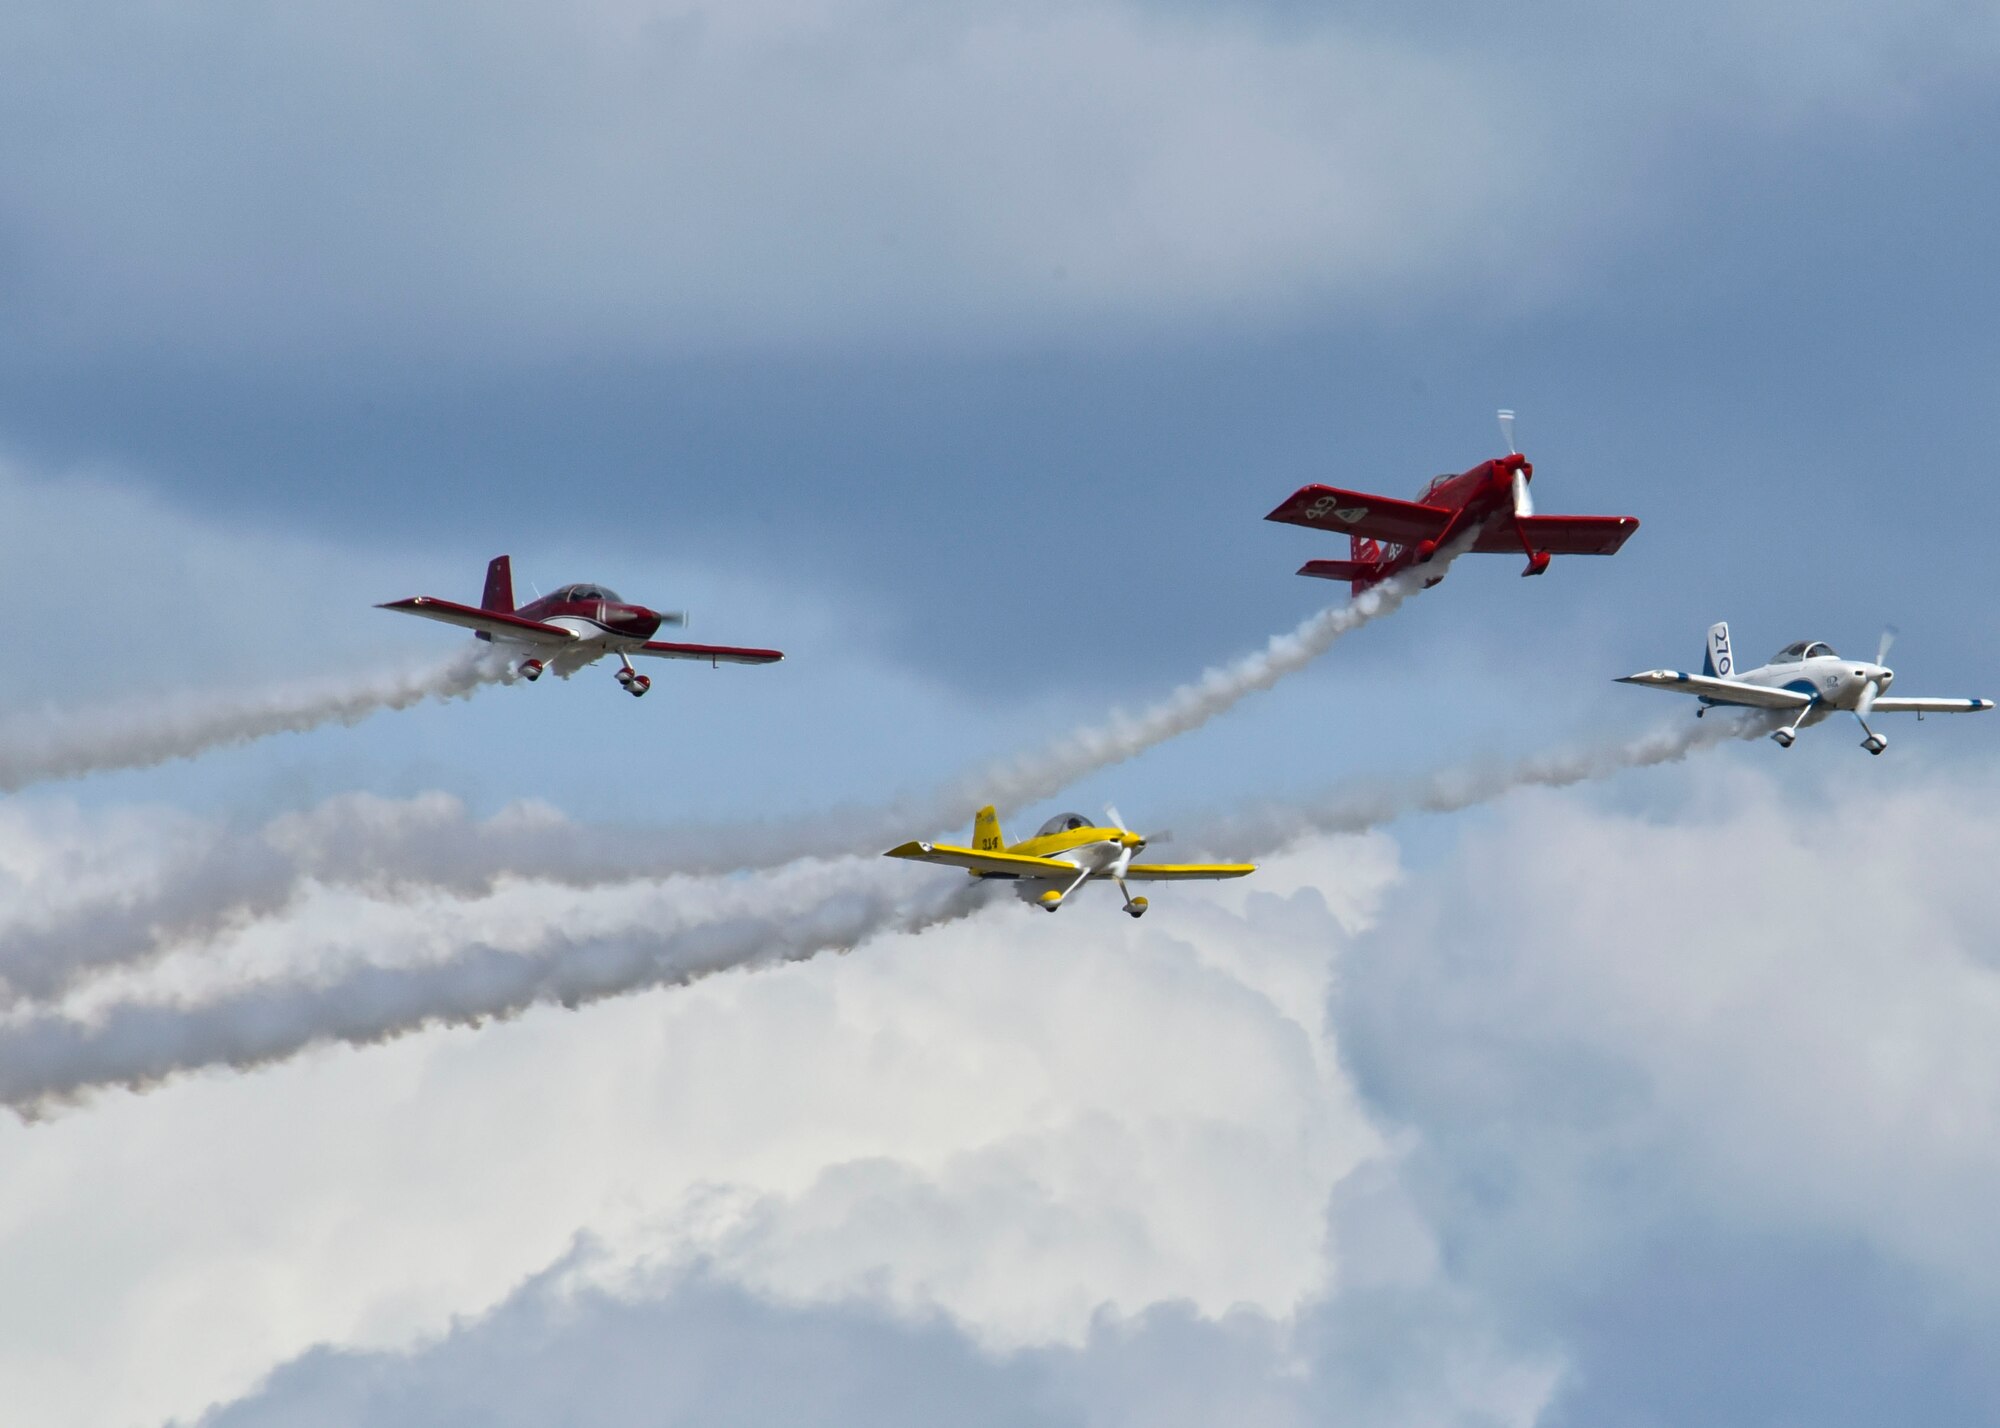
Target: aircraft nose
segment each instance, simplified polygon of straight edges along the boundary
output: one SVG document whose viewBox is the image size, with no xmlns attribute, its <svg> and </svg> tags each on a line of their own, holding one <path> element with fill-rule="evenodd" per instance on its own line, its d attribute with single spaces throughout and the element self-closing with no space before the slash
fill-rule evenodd
<svg viewBox="0 0 2000 1428">
<path fill-rule="evenodd" d="M 662 618 L 659 613 L 641 605 L 624 605 L 616 609 L 609 623 L 623 632 L 642 637 L 649 636 L 657 630 Z"/>
</svg>

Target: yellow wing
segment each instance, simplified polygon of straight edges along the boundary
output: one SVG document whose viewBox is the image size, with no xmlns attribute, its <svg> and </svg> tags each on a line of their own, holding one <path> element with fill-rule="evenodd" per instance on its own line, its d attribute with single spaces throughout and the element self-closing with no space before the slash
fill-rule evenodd
<svg viewBox="0 0 2000 1428">
<path fill-rule="evenodd" d="M 1007 877 L 1072 877 L 1080 870 L 1076 864 L 1060 860 L 994 851 L 984 851 L 913 841 L 889 850 L 885 856 L 956 866 L 977 874 Z"/>
<path fill-rule="evenodd" d="M 1234 878 L 1247 875 L 1255 871 L 1254 864 L 1216 864 L 1154 865 L 1134 864 L 1127 869 L 1126 877 L 1132 880 L 1181 880 Z"/>
</svg>

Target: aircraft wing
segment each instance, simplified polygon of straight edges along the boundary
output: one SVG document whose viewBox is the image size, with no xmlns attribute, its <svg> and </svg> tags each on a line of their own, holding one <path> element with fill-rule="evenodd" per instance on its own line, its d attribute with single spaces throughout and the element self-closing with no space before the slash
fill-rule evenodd
<svg viewBox="0 0 2000 1428">
<path fill-rule="evenodd" d="M 1265 519 L 1406 545 L 1441 536 L 1456 513 L 1448 509 L 1322 485 L 1302 486 Z"/>
<path fill-rule="evenodd" d="M 653 641 L 646 643 L 630 653 L 666 658 L 704 660 L 712 663 L 765 664 L 781 661 L 785 656 L 778 650 Z"/>
<path fill-rule="evenodd" d="M 1693 695 L 1718 703 L 1778 710 L 1796 710 L 1814 702 L 1814 696 L 1795 689 L 1767 686 L 1670 670 L 1654 670 L 1620 678 L 1616 681 Z"/>
<path fill-rule="evenodd" d="M 977 874 L 1018 878 L 1053 877 L 1073 878 L 1081 870 L 1077 864 L 1061 860 L 992 851 L 984 851 L 913 841 L 889 850 L 887 856 L 960 867 Z"/>
<path fill-rule="evenodd" d="M 1639 525 L 1637 518 L 1617 516 L 1532 515 L 1488 523 L 1471 548 L 1473 553 L 1522 553 L 1522 533 L 1535 550 L 1557 555 L 1608 555 L 1615 554 Z"/>
<path fill-rule="evenodd" d="M 1127 868 L 1126 877 L 1133 880 L 1176 880 L 1219 879 L 1241 877 L 1255 871 L 1254 864 L 1208 864 L 1154 865 L 1134 864 Z"/>
<path fill-rule="evenodd" d="M 1935 698 L 1882 696 L 1873 701 L 1872 712 L 1955 713 L 1988 710 L 1994 707 L 1994 701 L 1974 698 Z"/>
<path fill-rule="evenodd" d="M 578 638 L 573 632 L 562 627 L 523 618 L 515 615 L 471 607 L 432 597 L 421 596 L 377 606 L 385 609 L 411 614 L 513 640 L 563 646 Z"/>
</svg>

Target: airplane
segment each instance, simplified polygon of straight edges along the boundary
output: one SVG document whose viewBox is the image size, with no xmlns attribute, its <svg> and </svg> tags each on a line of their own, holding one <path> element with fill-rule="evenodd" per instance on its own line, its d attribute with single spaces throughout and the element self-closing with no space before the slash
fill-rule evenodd
<svg viewBox="0 0 2000 1428">
<path fill-rule="evenodd" d="M 528 652 L 515 667 L 518 674 L 532 683 L 548 668 L 564 678 L 607 654 L 615 654 L 621 664 L 616 679 L 634 697 L 642 697 L 652 685 L 650 677 L 638 672 L 631 663 L 632 655 L 746 664 L 769 664 L 784 659 L 778 650 L 653 641 L 650 637 L 664 624 L 684 625 L 685 614 L 658 611 L 626 602 L 603 585 L 570 584 L 517 609 L 514 603 L 510 556 L 500 555 L 489 563 L 480 606 L 476 608 L 429 596 L 418 596 L 377 606 L 471 629 L 478 639 L 525 647 Z"/>
<path fill-rule="evenodd" d="M 1873 663 L 1843 659 L 1826 642 L 1798 641 L 1780 651 L 1761 667 L 1737 672 L 1726 622 L 1710 627 L 1702 674 L 1697 675 L 1673 670 L 1652 670 L 1620 678 L 1620 682 L 1690 694 L 1702 701 L 1696 717 L 1717 705 L 1747 707 L 1793 713 L 1791 723 L 1772 732 L 1772 738 L 1782 747 L 1791 748 L 1799 728 L 1820 722 L 1836 712 L 1851 712 L 1864 731 L 1863 749 L 1880 756 L 1888 742 L 1866 723 L 1870 713 L 1913 712 L 1919 714 L 1976 712 L 1994 708 L 1993 701 L 1976 698 L 1889 697 L 1885 693 L 1895 676 L 1883 663 L 1896 631 L 1885 629 Z"/>
<path fill-rule="evenodd" d="M 1084 815 L 1068 812 L 1047 820 L 1033 837 L 1013 846 L 1006 845 L 994 807 L 987 806 L 976 813 L 972 849 L 914 841 L 889 850 L 884 856 L 962 867 L 979 879 L 1016 880 L 1016 895 L 1053 913 L 1080 884 L 1095 878 L 1112 880 L 1126 899 L 1123 910 L 1135 919 L 1147 912 L 1148 899 L 1131 894 L 1126 881 L 1236 878 L 1254 872 L 1254 864 L 1136 864 L 1131 859 L 1147 846 L 1148 839 L 1126 829 L 1116 809 L 1106 809 L 1109 824 L 1098 824 Z"/>
<path fill-rule="evenodd" d="M 1349 560 L 1310 560 L 1297 571 L 1298 575 L 1348 581 L 1355 595 L 1401 571 L 1428 561 L 1441 549 L 1469 536 L 1471 553 L 1521 552 L 1528 558 L 1523 577 L 1543 574 L 1554 555 L 1614 555 L 1640 524 L 1628 516 L 1536 515 L 1529 486 L 1534 468 L 1513 446 L 1513 412 L 1503 410 L 1498 415 L 1509 455 L 1480 464 L 1460 474 L 1435 477 L 1414 502 L 1319 484 L 1301 487 L 1265 519 L 1349 535 Z"/>
</svg>

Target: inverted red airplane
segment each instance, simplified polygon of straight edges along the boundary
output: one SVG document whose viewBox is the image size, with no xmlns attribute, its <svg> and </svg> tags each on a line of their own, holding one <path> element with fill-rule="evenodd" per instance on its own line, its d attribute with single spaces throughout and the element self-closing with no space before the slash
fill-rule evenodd
<svg viewBox="0 0 2000 1428">
<path fill-rule="evenodd" d="M 632 667 L 631 655 L 764 665 L 784 659 L 778 650 L 652 641 L 651 637 L 662 624 L 683 625 L 686 616 L 628 603 L 602 585 L 568 585 L 515 609 L 509 556 L 502 555 L 489 562 L 481 605 L 476 608 L 424 595 L 378 606 L 472 629 L 479 639 L 524 646 L 531 652 L 517 664 L 517 673 L 533 682 L 549 667 L 563 678 L 608 653 L 619 657 L 618 683 L 635 697 L 645 695 L 652 680 Z"/>
<path fill-rule="evenodd" d="M 1481 463 L 1462 474 L 1438 476 L 1413 502 L 1323 485 L 1303 486 L 1265 519 L 1347 534 L 1350 538 L 1350 560 L 1311 560 L 1299 569 L 1299 575 L 1349 581 L 1355 594 L 1403 570 L 1430 560 L 1440 549 L 1471 533 L 1473 554 L 1519 552 L 1528 557 L 1524 577 L 1545 572 L 1553 555 L 1610 555 L 1616 553 L 1640 523 L 1630 516 L 1535 515 L 1529 488 L 1533 466 L 1511 447 L 1512 412 L 1500 413 L 1510 455 Z"/>
</svg>

